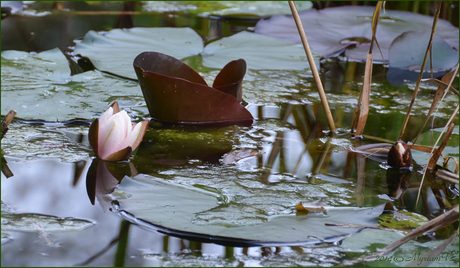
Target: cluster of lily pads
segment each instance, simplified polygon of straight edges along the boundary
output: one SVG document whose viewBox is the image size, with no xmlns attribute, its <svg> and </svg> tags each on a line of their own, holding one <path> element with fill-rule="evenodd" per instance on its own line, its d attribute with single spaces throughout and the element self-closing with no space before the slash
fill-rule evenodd
<svg viewBox="0 0 460 268">
<path fill-rule="evenodd" d="M 233 125 L 250 126 L 255 120 L 243 103 L 243 80 L 247 70 L 297 70 L 308 74 L 309 68 L 303 49 L 297 40 L 298 34 L 291 16 L 279 15 L 259 21 L 253 32 L 243 31 L 210 43 L 205 46 L 202 38 L 190 28 L 143 28 L 119 29 L 98 33 L 92 30 L 72 48 L 70 54 L 75 57 L 89 59 L 97 70 L 127 79 L 116 83 L 125 83 L 129 80 L 139 81 L 126 87 L 129 92 L 137 90 L 131 100 L 121 100 L 112 92 L 111 106 L 98 119 L 94 120 L 89 130 L 89 141 L 96 156 L 101 159 L 114 162 L 127 160 L 140 144 L 150 121 L 143 119 L 135 125 L 125 110 L 120 110 L 119 105 L 124 101 L 145 102 L 150 117 L 165 124 L 223 126 Z M 263 240 L 268 232 L 275 233 L 282 225 L 284 230 L 274 240 L 281 242 L 285 240 L 299 241 L 299 231 L 305 225 L 287 213 L 272 216 L 249 206 L 246 210 L 233 206 L 232 202 L 216 207 L 216 200 L 225 200 L 225 194 L 220 193 L 216 185 L 204 185 L 203 178 L 211 179 L 222 170 L 237 178 L 239 183 L 263 192 L 265 185 L 253 180 L 244 180 L 244 175 L 236 176 L 226 167 L 216 173 L 192 175 L 192 168 L 179 170 L 176 180 L 187 179 L 188 183 L 203 184 L 206 190 L 200 191 L 191 187 L 178 187 L 179 183 L 167 183 L 161 178 L 168 178 L 168 171 L 159 171 L 153 175 L 140 175 L 130 183 L 121 186 L 119 191 L 129 191 L 142 200 L 153 200 L 159 204 L 156 209 L 145 203 L 139 205 L 135 199 L 122 200 L 121 213 L 128 211 L 141 218 L 153 222 L 163 220 L 159 224 L 180 229 L 193 222 L 192 231 L 200 232 L 205 228 L 213 236 L 220 235 L 242 239 Z M 304 11 L 301 15 L 318 65 L 321 57 L 332 57 L 341 53 L 351 60 L 361 60 L 365 58 L 371 30 L 370 19 L 373 9 L 366 7 L 342 8 Z M 418 27 L 425 29 L 431 22 L 428 17 L 405 12 L 388 11 L 380 23 L 377 36 L 381 51 L 376 50 L 374 58 L 395 67 L 416 70 L 421 60 L 418 50 L 426 48 L 426 32 L 422 32 Z M 445 22 L 440 22 L 433 48 L 435 70 L 445 70 L 451 68 L 458 60 L 458 29 Z M 352 223 L 372 222 L 384 207 L 380 206 L 376 208 L 355 209 L 327 207 L 329 220 L 339 222 L 346 218 Z M 70 80 L 54 67 L 49 67 L 59 75 L 49 83 L 55 87 L 46 94 L 63 94 L 62 84 L 91 80 L 98 75 L 91 72 L 76 75 Z M 326 232 L 317 230 L 323 227 L 323 213 L 310 218 L 310 230 L 304 231 L 300 239 L 304 241 L 321 233 L 321 238 L 342 233 L 342 228 L 331 228 Z M 408 167 L 411 163 L 411 153 L 404 144 L 396 143 L 390 151 L 389 164 L 396 167 Z M 185 217 L 179 221 L 164 220 L 172 213 L 164 202 L 170 202 L 164 195 L 171 197 L 175 194 L 184 196 L 184 205 L 179 208 Z M 194 61 L 200 62 L 208 70 L 220 70 L 210 87 L 201 73 L 192 68 Z M 277 190 L 284 191 L 290 198 L 312 193 L 310 185 L 290 186 Z M 237 219 L 231 222 L 225 221 L 235 211 L 243 211 L 242 216 L 255 213 L 263 215 L 256 219 Z M 9 58 L 8 64 L 14 65 L 17 58 L 27 57 L 20 53 L 9 52 L 1 55 Z M 239 193 L 234 195 L 251 205 L 255 203 L 250 193 Z M 350 196 L 350 191 L 344 187 L 329 185 L 331 189 Z M 111 176 L 106 166 L 111 163 L 95 162 L 107 176 Z M 264 232 L 258 232 L 256 223 L 266 223 Z M 273 191 L 267 193 L 267 200 L 272 200 Z M 149 208 L 149 214 L 144 215 L 145 206 Z M 287 209 L 283 206 L 273 214 Z M 218 181 L 222 188 L 225 182 Z M 256 203 L 258 208 L 265 204 Z M 217 193 L 212 195 L 210 189 Z M 152 192 L 144 191 L 153 188 Z"/>
</svg>

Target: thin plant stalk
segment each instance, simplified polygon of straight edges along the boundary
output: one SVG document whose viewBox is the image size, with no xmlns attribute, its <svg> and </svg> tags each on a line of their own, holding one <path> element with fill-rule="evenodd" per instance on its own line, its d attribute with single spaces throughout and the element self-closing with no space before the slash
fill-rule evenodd
<svg viewBox="0 0 460 268">
<path fill-rule="evenodd" d="M 317 85 L 318 92 L 322 103 L 323 108 L 325 112 L 330 130 L 332 134 L 335 134 L 336 130 L 335 124 L 329 106 L 327 99 L 315 62 L 306 37 L 305 32 L 296 7 L 294 1 L 288 1 L 295 22 L 306 53 L 307 58 L 311 68 L 315 81 Z"/>
<path fill-rule="evenodd" d="M 420 136 L 422 134 L 423 130 L 428 122 L 430 117 L 434 110 L 439 100 L 445 96 L 449 90 L 452 84 L 459 69 L 459 64 L 457 64 L 456 70 L 451 73 L 451 78 L 449 79 L 449 83 L 447 87 L 447 88 L 440 84 L 436 93 L 429 111 L 423 124 L 419 132 L 413 142 L 415 144 L 417 140 Z"/>
<path fill-rule="evenodd" d="M 363 85 L 353 120 L 352 127 L 355 131 L 354 136 L 361 136 L 367 121 L 369 111 L 370 95 L 372 74 L 373 60 L 373 56 L 372 52 L 374 43 L 378 44 L 376 38 L 376 34 L 380 12 L 383 5 L 383 1 L 379 1 L 376 7 L 373 15 L 372 24 L 372 39 L 366 61 L 364 77 Z"/>
<path fill-rule="evenodd" d="M 356 266 L 356 264 L 366 261 L 373 261 L 380 257 L 385 255 L 395 250 L 406 243 L 413 239 L 414 239 L 427 232 L 431 232 L 449 225 L 457 221 L 459 216 L 459 206 L 455 205 L 452 209 L 445 213 L 433 219 L 417 228 L 413 230 L 408 234 L 384 248 L 379 250 L 378 252 L 355 260 L 338 265 L 338 267 L 351 266 Z"/>
<path fill-rule="evenodd" d="M 16 111 L 12 110 L 9 111 L 9 112 L 2 121 L 1 126 L 1 140 L 7 132 L 8 130 L 8 126 L 11 122 L 17 113 Z"/>
<path fill-rule="evenodd" d="M 401 130 L 398 140 L 401 140 L 406 128 L 410 115 L 412 109 L 417 95 L 418 93 L 421 81 L 428 57 L 430 53 L 432 46 L 434 35 L 436 28 L 437 22 L 440 14 L 442 3 L 442 2 L 438 4 L 436 14 L 434 18 L 431 34 L 428 44 L 423 62 L 421 67 L 419 76 L 415 87 L 413 96 L 407 112 Z"/>
<path fill-rule="evenodd" d="M 430 169 L 429 164 L 433 165 L 432 162 L 431 158 L 435 155 L 432 153 L 436 150 L 436 146 L 441 138 L 443 133 L 446 132 L 446 128 L 449 127 L 449 132 L 451 133 L 453 129 L 453 120 L 457 114 L 459 110 L 459 106 L 457 104 L 457 106 L 453 113 L 446 124 L 443 130 L 436 141 L 431 152 L 431 156 L 429 161 L 424 171 L 422 176 L 421 183 L 418 193 L 418 194 L 416 202 L 417 205 L 418 201 L 422 187 L 423 182 L 426 175 L 427 170 Z M 438 156 L 442 152 L 441 147 L 437 149 L 441 149 L 441 150 L 437 152 Z M 450 136 L 448 132 L 445 138 L 449 138 Z M 433 169 L 432 166 L 431 169 Z"/>
</svg>

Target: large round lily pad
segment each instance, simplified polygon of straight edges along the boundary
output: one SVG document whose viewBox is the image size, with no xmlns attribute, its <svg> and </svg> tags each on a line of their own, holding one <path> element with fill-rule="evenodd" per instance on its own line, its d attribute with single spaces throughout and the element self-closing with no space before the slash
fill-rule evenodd
<svg viewBox="0 0 460 268">
<path fill-rule="evenodd" d="M 229 61 L 239 57 L 246 60 L 249 69 L 256 70 L 265 70 L 269 69 L 286 70 L 300 70 L 309 68 L 309 64 L 306 57 L 303 47 L 299 44 L 295 44 L 275 38 L 245 31 L 243 31 L 231 36 L 223 38 L 207 45 L 204 49 L 203 54 L 203 65 L 212 68 L 221 68 Z M 316 54 L 316 60 L 319 60 L 319 56 Z"/>
<path fill-rule="evenodd" d="M 240 203 L 236 201 L 230 202 L 218 191 L 210 191 L 205 187 L 194 187 L 168 182 L 162 179 L 146 175 L 139 175 L 133 178 L 125 178 L 113 194 L 116 200 L 115 207 L 126 219 L 151 229 L 181 237 L 198 239 L 203 241 L 226 244 L 230 243 L 241 246 L 254 245 L 280 244 L 287 243 L 292 244 L 324 241 L 328 238 L 341 236 L 356 232 L 358 228 L 346 228 L 325 226 L 325 223 L 342 223 L 372 225 L 376 226 L 378 217 L 383 210 L 382 206 L 367 208 L 360 208 L 344 207 L 340 208 L 324 207 L 324 212 L 296 215 L 295 212 L 276 215 L 267 216 L 266 212 L 248 204 Z M 258 198 L 256 193 L 251 199 L 254 203 Z M 277 199 L 274 195 L 271 199 Z M 262 200 L 266 200 L 262 195 Z"/>
<path fill-rule="evenodd" d="M 409 31 L 405 32 L 396 38 L 392 43 L 389 49 L 389 63 L 390 67 L 395 68 L 412 70 L 416 71 L 420 71 L 426 52 L 431 33 L 432 32 L 416 30 L 417 31 Z M 458 62 L 458 51 L 452 48 L 448 43 L 438 36 L 436 34 L 433 39 L 432 48 L 432 52 L 429 56 L 426 63 L 425 70 L 430 70 L 432 66 L 434 72 L 447 70 L 455 66 Z"/>
<path fill-rule="evenodd" d="M 152 51 L 164 53 L 180 59 L 201 53 L 203 49 L 203 40 L 195 31 L 190 28 L 166 28 L 160 27 L 156 28 L 145 28 L 115 29 L 108 32 L 98 33 L 90 30 L 82 41 L 77 43 L 73 54 L 88 57 L 97 69 L 132 79 L 136 79 L 136 75 L 132 67 L 132 60 L 139 54 L 145 51 Z"/>
<path fill-rule="evenodd" d="M 274 38 L 245 31 L 221 39 L 211 43 L 203 48 L 203 41 L 199 35 L 190 28 L 133 28 L 129 29 L 115 29 L 108 32 L 97 33 L 89 30 L 82 42 L 77 42 L 73 54 L 88 58 L 98 70 L 119 76 L 135 80 L 137 78 L 131 64 L 136 56 L 143 52 L 150 51 L 162 53 L 183 60 L 188 57 L 202 54 L 203 64 L 206 67 L 219 69 L 224 67 L 228 62 L 242 58 L 246 61 L 249 69 L 301 70 L 308 69 L 309 65 L 302 46 Z"/>
<path fill-rule="evenodd" d="M 374 7 L 366 6 L 343 6 L 339 7 L 328 8 L 321 10 L 311 9 L 299 12 L 305 33 L 312 50 L 317 52 L 326 57 L 333 56 L 345 49 L 345 56 L 353 60 L 365 60 L 367 55 L 372 34 L 371 24 Z M 386 10 L 381 13 L 376 35 L 383 57 L 375 46 L 373 53 L 374 61 L 388 61 L 388 50 L 394 39 L 406 31 L 419 30 L 430 30 L 433 22 L 433 17 L 405 11 Z M 296 43 L 301 42 L 297 29 L 292 16 L 282 15 L 276 15 L 267 20 L 260 20 L 255 27 L 255 32 Z M 459 45 L 459 29 L 446 20 L 440 19 L 437 24 L 436 35 L 444 40 L 458 51 Z"/>
</svg>

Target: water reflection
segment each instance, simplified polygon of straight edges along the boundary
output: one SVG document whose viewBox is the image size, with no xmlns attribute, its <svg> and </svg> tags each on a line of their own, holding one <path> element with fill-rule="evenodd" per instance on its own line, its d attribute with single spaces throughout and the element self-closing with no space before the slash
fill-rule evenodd
<svg viewBox="0 0 460 268">
<path fill-rule="evenodd" d="M 14 176 L 9 178 L 2 175 L 2 199 L 23 211 L 94 220 L 98 224 L 92 229 L 61 234 L 53 233 L 47 236 L 53 244 L 71 251 L 75 250 L 70 241 L 78 241 L 77 250 L 89 244 L 88 251 L 69 257 L 69 253 L 57 258 L 55 249 L 40 246 L 34 249 L 36 237 L 30 233 L 12 232 L 2 254 L 2 261 L 14 263 L 5 254 L 19 255 L 12 253 L 20 241 L 30 243 L 30 251 L 42 251 L 55 259 L 64 259 L 70 266 L 96 256 L 91 265 L 112 265 L 118 242 L 111 242 L 120 235 L 120 218 L 112 213 L 101 213 L 99 206 L 91 206 L 97 202 L 106 212 L 110 207 L 110 194 L 125 176 L 134 177 L 138 172 L 147 174 L 175 169 L 179 166 L 195 166 L 207 163 L 212 167 L 223 165 L 233 165 L 241 171 L 254 172 L 262 171 L 259 180 L 267 185 L 279 184 L 292 181 L 312 184 L 327 181 L 335 183 L 349 183 L 355 190 L 355 204 L 359 206 L 372 206 L 379 202 L 378 193 L 385 194 L 401 208 L 411 209 L 429 217 L 456 203 L 455 195 L 448 197 L 452 184 L 428 177 L 426 189 L 422 192 L 421 205 L 416 206 L 414 194 L 420 183 L 420 175 L 415 170 L 411 173 L 402 173 L 398 170 L 381 168 L 386 154 L 380 156 L 373 154 L 373 158 L 353 152 L 347 152 L 351 144 L 346 133 L 338 138 L 331 138 L 322 132 L 321 120 L 317 120 L 315 106 L 284 103 L 277 106 L 248 106 L 258 122 L 251 128 L 230 127 L 217 130 L 201 130 L 178 127 L 167 127 L 154 125 L 149 129 L 150 133 L 134 158 L 125 163 L 112 163 L 89 158 L 73 163 L 68 163 L 47 159 L 27 161 L 7 157 L 9 167 Z M 317 264 L 331 252 L 330 264 L 338 264 L 343 256 L 335 246 L 326 243 L 318 244 L 331 249 L 329 253 L 318 248 L 317 257 L 305 257 L 313 250 L 311 244 L 298 247 L 253 247 L 249 248 L 222 246 L 181 239 L 143 230 L 132 224 L 126 254 L 136 257 L 125 259 L 125 264 L 138 265 L 157 265 L 189 263 L 192 258 L 198 265 L 217 264 L 240 266 L 263 265 L 278 263 L 284 265 L 296 258 L 304 260 L 300 264 Z M 242 155 L 233 154 L 234 159 L 226 163 L 218 160 L 231 152 L 238 152 Z M 86 142 L 86 138 L 79 135 L 69 138 L 76 143 Z M 214 151 L 211 161 L 202 156 Z M 86 185 L 80 181 L 86 177 Z M 99 241 L 94 244 L 95 236 Z M 43 265 L 48 263 L 44 258 Z"/>
<path fill-rule="evenodd" d="M 104 212 L 111 206 L 112 199 L 109 195 L 122 180 L 125 176 L 129 176 L 133 177 L 137 175 L 137 170 L 132 162 L 111 162 L 102 160 L 96 157 L 91 163 L 91 165 L 86 175 L 86 187 L 88 196 L 90 200 L 91 204 L 95 204 L 96 197 Z"/>
<path fill-rule="evenodd" d="M 386 179 L 388 190 L 388 196 L 394 200 L 400 200 L 409 186 L 411 177 L 411 172 L 408 170 L 403 169 L 403 170 L 393 168 L 389 168 L 386 172 Z"/>
</svg>

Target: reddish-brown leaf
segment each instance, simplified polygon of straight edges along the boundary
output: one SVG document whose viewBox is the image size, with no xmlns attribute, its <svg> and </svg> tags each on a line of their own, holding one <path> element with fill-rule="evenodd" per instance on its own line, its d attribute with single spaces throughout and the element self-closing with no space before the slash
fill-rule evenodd
<svg viewBox="0 0 460 268">
<path fill-rule="evenodd" d="M 218 89 L 208 86 L 202 77 L 190 67 L 174 57 L 155 52 L 143 52 L 134 61 L 134 67 L 151 116 L 158 121 L 174 124 L 181 124 L 242 125 L 249 125 L 253 123 L 253 118 L 249 111 L 245 109 L 237 98 L 242 96 L 242 80 L 247 68 L 244 60 L 232 61 L 224 67 L 218 75 L 214 84 Z"/>
</svg>

